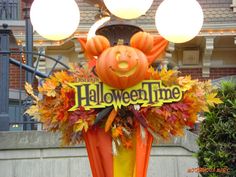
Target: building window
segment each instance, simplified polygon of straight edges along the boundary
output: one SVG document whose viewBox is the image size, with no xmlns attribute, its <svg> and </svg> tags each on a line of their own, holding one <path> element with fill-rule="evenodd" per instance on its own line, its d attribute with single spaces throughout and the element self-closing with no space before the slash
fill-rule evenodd
<svg viewBox="0 0 236 177">
<path fill-rule="evenodd" d="M 19 0 L 0 0 L 0 20 L 18 20 L 19 18 Z"/>
</svg>

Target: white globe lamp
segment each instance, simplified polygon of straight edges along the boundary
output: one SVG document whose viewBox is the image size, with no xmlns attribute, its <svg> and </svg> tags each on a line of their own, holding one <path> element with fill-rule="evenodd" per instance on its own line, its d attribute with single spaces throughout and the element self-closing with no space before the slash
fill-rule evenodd
<svg viewBox="0 0 236 177">
<path fill-rule="evenodd" d="M 134 19 L 140 17 L 141 15 L 145 15 L 145 14 L 151 6 L 153 2 L 153 0 L 104 0 L 104 3 L 108 10 L 114 15 L 120 18 L 127 19 Z"/>
<path fill-rule="evenodd" d="M 188 41 L 194 38 L 200 31 L 202 27 L 204 18 L 202 9 L 199 3 L 195 0 L 164 0 L 160 5 L 157 10 L 156 12 L 155 21 L 156 27 L 161 36 L 162 36 L 167 40 L 171 42 L 178 43 L 183 43 Z"/>
<path fill-rule="evenodd" d="M 34 0 L 31 7 L 30 14 L 31 21 L 34 29 L 35 30 L 43 37 L 50 40 L 61 40 L 70 37 L 76 30 L 79 24 L 80 18 L 80 13 L 79 8 L 75 0 Z"/>
</svg>

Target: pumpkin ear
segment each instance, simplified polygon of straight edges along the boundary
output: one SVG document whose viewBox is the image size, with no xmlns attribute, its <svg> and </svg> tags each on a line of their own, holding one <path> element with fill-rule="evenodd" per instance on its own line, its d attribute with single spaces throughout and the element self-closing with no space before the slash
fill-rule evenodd
<svg viewBox="0 0 236 177">
<path fill-rule="evenodd" d="M 106 49 L 110 47 L 110 43 L 106 37 L 99 35 L 97 35 L 93 37 L 86 42 L 86 47 L 85 45 L 86 51 L 87 53 L 93 56 L 98 56 Z"/>
<path fill-rule="evenodd" d="M 154 39 L 152 35 L 146 32 L 138 32 L 136 33 L 132 36 L 130 40 L 130 44 L 131 46 L 140 50 L 144 53 L 147 54 L 151 51 L 153 47 Z"/>
</svg>

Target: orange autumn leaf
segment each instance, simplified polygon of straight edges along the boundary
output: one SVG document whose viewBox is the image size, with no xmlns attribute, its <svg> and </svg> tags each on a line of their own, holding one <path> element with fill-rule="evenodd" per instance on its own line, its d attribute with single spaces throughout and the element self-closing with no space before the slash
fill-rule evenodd
<svg viewBox="0 0 236 177">
<path fill-rule="evenodd" d="M 147 71 L 145 78 L 146 79 L 155 80 L 159 80 L 160 78 L 159 72 L 156 72 L 154 68 L 152 67 L 150 67 Z"/>
<path fill-rule="evenodd" d="M 55 78 L 59 81 L 57 82 L 63 83 L 72 82 L 73 81 L 73 77 L 68 74 L 68 73 L 64 71 L 59 71 L 61 72 L 55 72 L 54 74 Z"/>
<path fill-rule="evenodd" d="M 117 114 L 117 112 L 114 108 L 109 115 L 105 125 L 105 132 L 107 132 L 110 128 L 111 127 L 112 123 L 114 120 Z"/>
<path fill-rule="evenodd" d="M 123 127 L 118 127 L 116 128 L 112 128 L 112 137 L 115 138 L 119 137 L 119 136 L 123 135 L 122 128 Z"/>
<path fill-rule="evenodd" d="M 172 70 L 168 70 L 164 68 L 163 68 L 159 74 L 160 76 L 160 78 L 165 85 L 171 85 L 175 84 L 175 83 L 177 79 L 177 75 L 178 71 Z"/>
<path fill-rule="evenodd" d="M 58 86 L 58 82 L 55 82 L 57 81 L 47 79 L 43 84 L 41 88 L 40 86 L 38 89 L 40 91 L 38 92 L 45 93 L 45 95 L 53 97 L 57 96 L 56 95 L 56 87 Z"/>
</svg>

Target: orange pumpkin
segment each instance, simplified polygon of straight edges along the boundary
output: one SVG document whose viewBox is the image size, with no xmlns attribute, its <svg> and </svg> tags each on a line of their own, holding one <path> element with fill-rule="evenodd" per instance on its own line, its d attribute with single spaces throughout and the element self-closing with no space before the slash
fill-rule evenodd
<svg viewBox="0 0 236 177">
<path fill-rule="evenodd" d="M 137 49 L 128 46 L 120 45 L 116 45 L 118 46 L 111 47 L 105 50 L 99 57 L 97 61 L 96 67 L 96 71 L 100 79 L 105 83 L 115 88 L 122 89 L 128 88 L 135 85 L 144 79 L 146 72 L 148 68 L 148 62 L 146 57 L 143 52 Z"/>
<path fill-rule="evenodd" d="M 131 46 L 140 50 L 147 54 L 148 53 L 152 50 L 153 46 L 154 39 L 152 35 L 146 32 L 138 32 L 136 33 L 132 36 L 130 40 L 130 44 Z"/>
<path fill-rule="evenodd" d="M 86 47 L 85 45 L 86 51 L 89 55 L 95 56 L 98 56 L 106 49 L 110 47 L 110 43 L 106 37 L 99 35 L 97 35 L 93 37 L 86 42 Z"/>
</svg>

